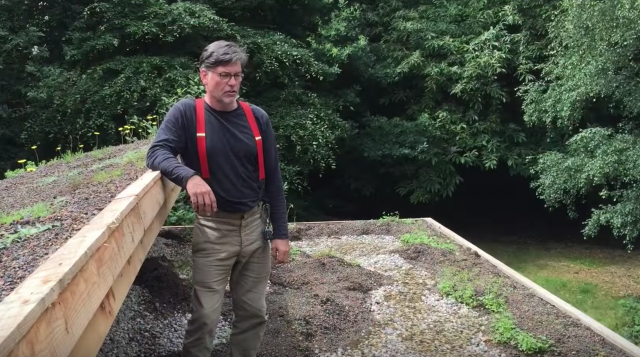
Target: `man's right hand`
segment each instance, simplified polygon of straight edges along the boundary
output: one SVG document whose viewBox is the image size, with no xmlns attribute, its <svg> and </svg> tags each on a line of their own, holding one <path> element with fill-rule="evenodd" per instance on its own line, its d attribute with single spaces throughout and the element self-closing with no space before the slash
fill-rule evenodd
<svg viewBox="0 0 640 357">
<path fill-rule="evenodd" d="M 211 215 L 211 213 L 217 211 L 217 205 L 215 197 L 209 186 L 200 176 L 196 175 L 187 180 L 186 189 L 191 199 L 194 210 L 198 215 L 207 216 Z"/>
</svg>

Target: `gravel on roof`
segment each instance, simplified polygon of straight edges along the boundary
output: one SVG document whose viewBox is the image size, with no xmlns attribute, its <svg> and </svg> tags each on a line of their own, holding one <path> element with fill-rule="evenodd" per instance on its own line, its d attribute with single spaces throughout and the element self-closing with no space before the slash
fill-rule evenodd
<svg viewBox="0 0 640 357">
<path fill-rule="evenodd" d="M 60 159 L 46 163 L 33 172 L 26 172 L 16 177 L 0 180 L 0 192 L 3 192 L 0 202 L 0 300 L 4 299 L 42 263 L 103 209 L 123 190 L 148 170 L 145 166 L 146 150 L 150 141 L 138 141 L 131 144 L 108 147 L 72 157 L 67 160 Z"/>
<path fill-rule="evenodd" d="M 383 221 L 354 221 L 337 223 L 297 224 L 291 227 L 293 258 L 288 264 L 273 267 L 267 298 L 269 322 L 260 356 L 279 356 L 524 356 L 523 347 L 550 344 L 545 356 L 597 356 L 622 357 L 626 354 L 589 329 L 512 280 L 474 252 L 439 236 L 422 223 Z M 0 296 L 4 298 L 48 257 L 109 204 L 115 196 L 145 172 L 144 161 L 148 140 L 131 144 L 106 148 L 67 160 L 58 160 L 42 166 L 36 171 L 0 181 Z M 100 356 L 179 356 L 184 332 L 190 309 L 190 235 L 188 229 L 173 235 L 163 233 L 154 243 L 100 351 Z M 232 310 L 230 298 L 227 294 L 212 356 L 227 356 Z M 421 244 L 404 244 L 404 238 L 421 240 Z"/>
<path fill-rule="evenodd" d="M 627 355 L 595 333 L 498 271 L 494 266 L 469 249 L 457 246 L 434 233 L 424 224 L 374 221 L 340 223 L 297 224 L 291 227 L 293 256 L 289 263 L 273 267 L 267 297 L 269 322 L 259 356 L 416 356 L 597 356 L 620 357 Z M 190 307 L 190 229 L 164 230 L 152 248 L 102 347 L 99 356 L 179 356 Z M 230 296 L 227 292 L 212 356 L 228 356 L 230 325 L 233 315 Z M 544 353 L 525 354 L 518 345 L 518 335 L 522 344 L 548 341 L 551 347 Z M 486 303 L 495 286 L 504 293 L 504 308 Z M 411 237 L 429 237 L 421 244 L 403 244 L 403 238 Z M 460 281 L 468 281 L 471 290 L 460 289 Z M 483 306 L 483 300 L 485 305 L 503 313 L 499 314 Z"/>
</svg>

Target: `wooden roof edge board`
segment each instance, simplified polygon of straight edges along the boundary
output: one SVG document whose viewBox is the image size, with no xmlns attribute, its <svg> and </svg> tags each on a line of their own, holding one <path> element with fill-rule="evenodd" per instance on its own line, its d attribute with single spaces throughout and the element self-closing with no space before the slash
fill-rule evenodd
<svg viewBox="0 0 640 357">
<path fill-rule="evenodd" d="M 350 221 L 337 220 L 333 221 L 308 221 L 292 222 L 288 222 L 288 224 L 293 225 L 304 225 L 308 224 L 312 225 L 319 224 L 341 224 L 355 222 L 352 220 Z M 176 225 L 174 226 L 163 226 L 162 229 L 173 229 L 192 228 L 195 226 L 191 225 Z M 421 220 L 424 218 L 402 218 L 400 220 Z M 373 219 L 369 220 L 359 220 L 357 221 L 368 222 L 380 221 L 377 219 Z"/>
<path fill-rule="evenodd" d="M 133 196 L 140 196 L 145 194 L 152 186 L 155 182 L 161 179 L 161 174 L 156 171 L 147 170 L 144 174 L 139 177 L 138 179 L 128 186 L 117 195 L 115 199 L 128 197 Z"/>
<path fill-rule="evenodd" d="M 432 228 L 460 244 L 473 250 L 508 276 L 532 290 L 533 293 L 577 320 L 601 336 L 610 343 L 618 347 L 634 357 L 640 357 L 640 347 L 631 342 L 584 313 L 545 289 L 501 262 L 478 247 L 474 245 L 432 218 L 423 218 Z"/>
<path fill-rule="evenodd" d="M 148 253 L 177 198 L 181 188 L 170 183 L 165 183 L 165 187 L 169 186 L 169 191 L 166 195 L 166 199 L 134 251 L 107 293 L 70 353 L 69 357 L 84 357 L 97 355 L 139 271 Z"/>
<path fill-rule="evenodd" d="M 16 288 L 12 293 L 0 302 L 0 309 L 3 313 L 0 323 L 0 356 L 4 356 L 7 350 L 13 342 L 20 339 L 26 334 L 37 319 L 57 298 L 75 276 L 92 256 L 103 244 L 124 219 L 138 203 L 143 195 L 130 195 L 112 200 L 103 210 L 55 252 Z M 146 173 L 126 188 L 135 187 L 141 192 L 147 192 L 161 177 L 157 174 L 150 174 Z"/>
<path fill-rule="evenodd" d="M 145 221 L 141 210 L 145 203 L 157 202 L 156 214 L 161 210 L 167 200 L 171 200 L 175 187 L 162 181 L 157 181 L 154 185 L 139 201 L 136 206 L 138 209 L 131 210 L 118 227 L 59 295 L 55 302 L 32 323 L 28 332 L 19 339 L 14 339 L 8 357 L 28 355 L 46 355 L 54 357 L 67 357 L 101 306 L 123 269 L 131 263 L 131 256 L 142 243 L 142 238 L 149 234 L 149 226 L 145 227 Z M 4 350 L 0 349 L 0 356 L 5 356 Z M 83 301 L 82 305 L 76 302 Z"/>
<path fill-rule="evenodd" d="M 358 220 L 342 220 L 320 221 L 306 221 L 292 222 L 288 222 L 288 224 L 295 225 L 304 225 L 309 224 L 313 225 L 318 224 L 340 224 L 356 222 L 383 222 L 385 219 L 380 219 Z M 398 220 L 403 221 L 415 221 L 422 220 L 425 218 L 398 218 Z M 168 228 L 176 228 L 191 227 L 193 226 L 165 226 Z"/>
<path fill-rule="evenodd" d="M 288 222 L 288 224 L 293 225 L 305 225 L 310 224 L 308 225 L 325 224 L 338 224 L 351 223 L 355 221 L 351 220 L 345 221 L 343 220 L 337 220 L 333 221 L 306 221 L 292 222 Z M 174 226 L 163 226 L 162 229 L 173 229 L 192 228 L 195 226 L 191 225 L 176 225 Z M 425 218 L 400 218 L 400 220 L 405 221 L 413 221 L 422 220 Z M 380 219 L 372 219 L 370 220 L 356 220 L 358 221 L 367 222 L 371 222 L 380 221 Z"/>
<path fill-rule="evenodd" d="M 0 319 L 0 356 L 2 356 L 6 343 L 24 335 L 38 316 L 53 303 L 79 270 L 84 266 L 91 256 L 104 242 L 116 227 L 103 227 L 99 230 L 96 226 L 85 225 L 82 229 L 57 250 L 7 296 L 0 303 L 0 309 L 3 313 Z M 130 211 L 135 205 L 135 196 L 111 202 L 117 205 L 122 205 L 124 210 Z"/>
</svg>

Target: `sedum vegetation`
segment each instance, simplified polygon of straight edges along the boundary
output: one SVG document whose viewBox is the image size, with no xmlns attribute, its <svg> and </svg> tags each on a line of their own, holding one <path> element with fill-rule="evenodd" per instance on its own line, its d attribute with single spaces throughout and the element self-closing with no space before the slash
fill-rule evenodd
<svg viewBox="0 0 640 357">
<path fill-rule="evenodd" d="M 538 194 L 551 208 L 566 207 L 572 216 L 583 200 L 590 209 L 585 219 L 585 235 L 592 236 L 605 227 L 632 248 L 640 231 L 638 120 L 640 112 L 640 23 L 640 5 L 637 1 L 537 0 L 411 0 L 203 1 L 129 0 L 102 1 L 0 1 L 0 171 L 8 176 L 36 171 L 39 163 L 152 135 L 169 106 L 181 97 L 202 95 L 194 65 L 205 44 L 220 39 L 234 40 L 247 47 L 250 57 L 242 98 L 262 106 L 270 115 L 278 135 L 289 202 L 295 202 L 297 217 L 313 214 L 309 191 L 324 199 L 325 193 L 313 187 L 339 187 L 354 195 L 388 197 L 399 194 L 414 203 L 432 201 L 450 196 L 461 182 L 460 169 L 471 167 L 493 170 L 506 166 L 515 175 L 527 175 Z M 340 193 L 334 193 L 332 207 L 350 204 Z"/>
</svg>

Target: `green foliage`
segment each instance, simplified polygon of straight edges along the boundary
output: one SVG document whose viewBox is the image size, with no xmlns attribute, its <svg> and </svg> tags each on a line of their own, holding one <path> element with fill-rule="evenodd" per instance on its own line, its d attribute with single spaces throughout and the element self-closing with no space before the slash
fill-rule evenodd
<svg viewBox="0 0 640 357">
<path fill-rule="evenodd" d="M 97 172 L 93 175 L 92 180 L 95 182 L 106 182 L 117 179 L 123 175 L 123 170 L 119 168 L 114 168 L 116 169 L 111 168 L 106 170 Z"/>
<path fill-rule="evenodd" d="M 13 233 L 9 233 L 0 231 L 0 250 L 8 247 L 12 244 L 23 240 L 29 237 L 40 233 L 48 230 L 54 227 L 61 226 L 57 223 L 43 225 L 35 223 L 35 226 L 21 226 Z"/>
<path fill-rule="evenodd" d="M 52 5 L 54 13 L 23 4 L 11 12 L 25 19 L 56 15 L 43 23 L 32 23 L 40 31 L 52 25 L 51 38 L 34 36 L 28 45 L 11 47 L 0 63 L 0 70 L 11 67 L 25 79 L 21 82 L 13 82 L 21 91 L 9 94 L 16 98 L 15 109 L 6 120 L 21 123 L 19 137 L 24 142 L 39 142 L 43 146 L 62 146 L 62 152 L 75 150 L 82 145 L 96 142 L 95 132 L 100 132 L 99 145 L 120 144 L 153 134 L 158 125 L 140 132 L 140 125 L 150 113 L 161 117 L 178 99 L 203 95 L 195 65 L 202 49 L 209 43 L 218 39 L 234 40 L 246 47 L 250 57 L 243 95 L 244 99 L 262 106 L 270 115 L 279 138 L 284 173 L 289 188 L 301 191 L 305 186 L 309 172 L 334 165 L 336 140 L 346 135 L 347 127 L 336 111 L 344 100 L 334 93 L 313 90 L 310 85 L 320 85 L 334 77 L 338 70 L 331 62 L 323 62 L 299 39 L 307 36 L 304 32 L 285 26 L 292 36 L 278 30 L 278 24 L 283 22 L 284 9 L 291 8 L 293 4 L 260 3 L 259 8 L 267 7 L 271 17 L 260 18 L 261 28 L 236 25 L 256 18 L 255 14 L 247 15 L 247 11 L 229 11 L 227 3 L 170 2 L 162 0 L 119 0 L 114 2 L 76 3 L 64 18 L 62 14 L 63 6 Z M 9 27 L 0 27 L 4 31 L 16 36 L 15 40 L 27 38 L 27 27 L 13 21 Z M 308 30 L 315 30 L 313 13 L 295 19 Z M 35 46 L 45 49 L 36 55 L 19 57 L 17 51 L 33 50 Z M 325 11 L 328 5 L 321 1 L 307 5 L 317 11 Z M 251 3 L 237 4 L 249 11 Z"/>
<path fill-rule="evenodd" d="M 640 214 L 640 191 L 637 187 L 640 182 L 640 178 L 637 174 L 640 170 L 640 141 L 637 134 L 630 132 L 623 132 L 607 128 L 590 128 L 582 131 L 571 138 L 567 143 L 566 150 L 549 152 L 539 157 L 535 170 L 541 177 L 533 183 L 540 196 L 546 201 L 548 206 L 555 208 L 565 204 L 569 208 L 570 216 L 575 217 L 575 201 L 596 190 L 603 201 L 592 213 L 583 232 L 588 236 L 594 237 L 602 226 L 609 226 L 615 235 L 622 237 L 629 248 L 633 247 L 635 239 L 640 233 L 640 222 L 637 218 Z"/>
<path fill-rule="evenodd" d="M 518 328 L 514 319 L 508 309 L 506 301 L 506 295 L 500 280 L 493 280 L 487 284 L 477 279 L 468 272 L 456 269 L 446 268 L 440 279 L 438 289 L 443 295 L 472 308 L 483 307 L 494 314 L 494 321 L 492 327 L 493 334 L 492 338 L 494 342 L 513 345 L 526 354 L 545 352 L 552 348 L 553 342 L 542 336 L 535 336 Z"/>
<path fill-rule="evenodd" d="M 518 349 L 526 354 L 530 354 L 546 352 L 552 347 L 553 343 L 543 336 L 537 337 L 518 328 L 512 316 L 507 312 L 497 315 L 497 316 L 493 326 L 493 340 L 498 343 L 507 343 L 516 346 Z"/>
<path fill-rule="evenodd" d="M 292 247 L 290 251 L 290 260 L 292 261 L 296 259 L 301 253 L 302 255 L 302 251 L 301 249 L 296 247 Z"/>
<path fill-rule="evenodd" d="M 439 291 L 445 296 L 465 305 L 473 308 L 479 306 L 480 302 L 476 295 L 475 289 L 469 273 L 461 271 L 446 270 L 442 279 L 438 286 Z"/>
<path fill-rule="evenodd" d="M 26 207 L 14 212 L 7 212 L 9 213 L 0 212 L 0 224 L 7 224 L 27 218 L 35 219 L 45 217 L 53 213 L 55 206 L 49 203 L 41 202 L 29 207 Z"/>
<path fill-rule="evenodd" d="M 422 231 L 416 231 L 414 232 L 405 234 L 400 237 L 400 242 L 404 244 L 410 245 L 415 244 L 421 244 L 430 246 L 435 248 L 440 249 L 446 250 L 454 252 L 458 246 L 456 244 L 446 241 L 440 238 L 434 237 L 426 232 Z"/>
<path fill-rule="evenodd" d="M 384 212 L 383 216 L 379 219 L 379 221 L 384 223 L 401 224 L 412 225 L 416 223 L 416 221 L 409 219 L 401 219 L 398 212 L 393 212 L 388 214 Z"/>
<path fill-rule="evenodd" d="M 26 123 L 23 133 L 23 137 L 33 141 L 43 141 L 50 137 L 54 143 L 65 142 L 68 138 L 72 142 L 88 143 L 95 142 L 94 131 L 105 133 L 101 138 L 104 144 L 113 144 L 121 141 L 116 131 L 117 126 L 115 120 L 128 115 L 144 116 L 157 110 L 153 103 L 157 103 L 165 93 L 177 92 L 179 88 L 185 87 L 192 72 L 189 62 L 184 60 L 158 57 L 117 57 L 87 70 L 77 69 L 68 71 L 61 68 L 38 68 L 38 76 L 39 86 L 28 93 L 30 101 L 34 106 L 29 110 L 34 117 Z"/>
<path fill-rule="evenodd" d="M 522 61 L 520 51 L 524 45 L 522 36 L 511 31 L 522 22 L 521 16 L 509 1 L 492 2 L 480 1 L 435 1 L 424 4 L 400 0 L 376 3 L 353 2 L 348 6 L 344 1 L 314 39 L 314 45 L 328 57 L 338 58 L 345 62 L 344 85 L 348 89 L 352 80 L 362 81 L 366 88 L 358 91 L 360 101 L 353 116 L 357 131 L 345 145 L 354 158 L 365 163 L 346 168 L 352 187 L 366 193 L 373 192 L 376 183 L 362 182 L 359 173 L 364 165 L 369 165 L 377 171 L 388 174 L 398 183 L 397 192 L 409 196 L 412 202 L 421 202 L 451 195 L 461 179 L 456 170 L 457 166 L 476 166 L 492 170 L 502 161 L 517 172 L 523 168 L 524 158 L 532 152 L 525 144 L 525 135 L 522 127 L 508 110 L 508 101 L 513 100 L 512 88 L 506 79 L 517 74 Z"/>
<path fill-rule="evenodd" d="M 640 298 L 636 297 L 631 297 L 620 300 L 618 303 L 624 309 L 626 318 L 626 327 L 621 331 L 621 335 L 625 338 L 636 344 L 640 344 Z"/>
<path fill-rule="evenodd" d="M 189 197 L 184 190 L 179 193 L 178 197 L 167 218 L 164 225 L 171 226 L 186 226 L 193 225 L 195 221 L 195 213 L 191 204 Z"/>
<path fill-rule="evenodd" d="M 586 222 L 585 236 L 594 236 L 600 228 L 608 226 L 615 236 L 622 237 L 630 250 L 640 232 L 640 205 L 637 174 L 639 170 L 638 132 L 637 121 L 640 114 L 640 79 L 638 69 L 640 42 L 640 25 L 637 20 L 640 15 L 640 4 L 634 1 L 592 1 L 568 0 L 563 2 L 550 27 L 549 60 L 541 66 L 542 74 L 540 79 L 523 87 L 525 118 L 528 123 L 547 126 L 550 140 L 562 146 L 541 155 L 535 163 L 534 172 L 538 177 L 533 184 L 539 195 L 551 207 L 567 205 L 571 215 L 576 217 L 572 206 L 592 192 L 598 192 L 600 199 Z"/>
<path fill-rule="evenodd" d="M 205 2 L 154 0 L 27 2 L 7 0 L 0 3 L 0 87 L 0 171 L 10 176 L 24 172 L 17 160 L 24 158 L 39 165 L 56 157 L 67 160 L 79 152 L 153 136 L 170 106 L 180 99 L 203 95 L 195 65 L 204 46 L 220 38 L 238 42 L 246 48 L 250 58 L 241 95 L 243 99 L 263 107 L 269 114 L 277 135 L 288 200 L 296 200 L 297 214 L 315 211 L 304 195 L 315 181 L 325 185 L 330 170 L 357 200 L 358 195 L 403 195 L 415 204 L 450 197 L 461 182 L 460 168 L 473 167 L 491 170 L 504 165 L 514 174 L 535 175 L 534 187 L 550 207 L 570 206 L 595 192 L 602 192 L 584 230 L 589 237 L 606 225 L 631 248 L 640 228 L 634 161 L 640 103 L 639 60 L 640 5 L 633 1 L 539 0 L 369 1 L 321 0 L 305 1 L 243 0 L 230 3 L 219 0 Z M 338 195 L 326 198 L 334 207 L 349 199 Z M 592 146 L 598 153 L 585 152 Z"/>
</svg>

